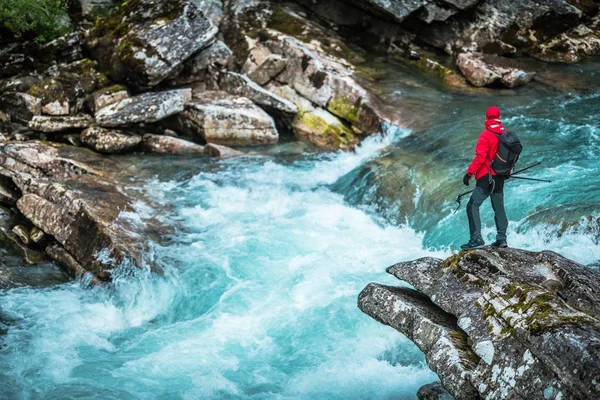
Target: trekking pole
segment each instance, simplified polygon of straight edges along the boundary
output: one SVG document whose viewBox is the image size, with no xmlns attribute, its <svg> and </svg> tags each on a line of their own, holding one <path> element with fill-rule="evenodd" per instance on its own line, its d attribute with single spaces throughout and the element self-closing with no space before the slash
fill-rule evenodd
<svg viewBox="0 0 600 400">
<path fill-rule="evenodd" d="M 458 205 L 453 214 L 454 215 L 460 209 L 462 198 L 467 195 L 473 192 L 474 190 L 475 189 L 468 191 L 458 195 L 456 201 L 458 204 Z"/>
<path fill-rule="evenodd" d="M 517 171 L 514 172 L 509 176 L 513 176 L 517 174 L 525 171 L 536 166 L 541 164 L 541 162 L 538 162 L 531 165 Z"/>
<path fill-rule="evenodd" d="M 531 178 L 523 177 L 516 177 L 511 175 L 510 178 L 511 179 L 518 179 L 525 180 L 536 181 L 549 183 L 553 182 L 551 180 L 547 180 Z"/>
</svg>

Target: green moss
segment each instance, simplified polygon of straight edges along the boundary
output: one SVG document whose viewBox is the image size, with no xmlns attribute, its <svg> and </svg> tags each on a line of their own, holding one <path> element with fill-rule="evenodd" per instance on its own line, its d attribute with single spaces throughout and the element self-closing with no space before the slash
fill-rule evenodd
<svg viewBox="0 0 600 400">
<path fill-rule="evenodd" d="M 323 141 L 317 140 L 316 136 L 314 139 L 319 142 L 319 145 L 332 148 L 351 149 L 356 145 L 357 140 L 353 132 L 340 121 L 338 124 L 334 124 L 330 123 L 313 112 L 306 112 L 300 111 L 298 115 L 301 122 L 305 125 L 312 131 L 317 132 L 323 136 Z"/>
<path fill-rule="evenodd" d="M 330 112 L 348 121 L 353 125 L 357 125 L 359 123 L 360 115 L 360 103 L 351 103 L 349 96 L 344 96 L 334 95 L 329 102 L 327 107 Z"/>
<path fill-rule="evenodd" d="M 271 17 L 268 22 L 268 27 L 274 30 L 296 37 L 300 38 L 304 32 L 305 26 L 300 20 L 280 7 L 274 7 Z"/>
</svg>

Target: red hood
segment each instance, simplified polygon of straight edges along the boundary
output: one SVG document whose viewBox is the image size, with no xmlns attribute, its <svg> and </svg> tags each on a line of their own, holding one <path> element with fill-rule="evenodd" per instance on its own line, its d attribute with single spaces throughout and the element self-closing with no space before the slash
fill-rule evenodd
<svg viewBox="0 0 600 400">
<path fill-rule="evenodd" d="M 496 134 L 503 134 L 505 130 L 500 119 L 490 119 L 485 121 L 485 125 L 486 129 Z"/>
</svg>

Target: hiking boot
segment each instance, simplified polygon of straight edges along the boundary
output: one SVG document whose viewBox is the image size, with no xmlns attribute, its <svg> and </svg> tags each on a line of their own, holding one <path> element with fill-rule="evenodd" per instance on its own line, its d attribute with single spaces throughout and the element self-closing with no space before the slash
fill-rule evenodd
<svg viewBox="0 0 600 400">
<path fill-rule="evenodd" d="M 502 248 L 506 248 L 508 247 L 507 242 L 506 240 L 497 240 L 490 245 L 493 247 Z"/>
<path fill-rule="evenodd" d="M 485 242 L 481 239 L 476 239 L 478 240 L 471 240 L 467 243 L 462 245 L 461 248 L 463 250 L 468 250 L 477 249 L 481 248 L 485 246 Z"/>
</svg>

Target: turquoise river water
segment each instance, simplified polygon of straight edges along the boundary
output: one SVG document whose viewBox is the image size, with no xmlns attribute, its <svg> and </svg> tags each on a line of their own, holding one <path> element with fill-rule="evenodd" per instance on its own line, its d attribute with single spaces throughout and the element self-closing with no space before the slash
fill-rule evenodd
<svg viewBox="0 0 600 400">
<path fill-rule="evenodd" d="M 510 222 L 509 243 L 519 248 L 556 250 L 585 264 L 596 264 L 600 258 L 598 223 L 600 216 L 600 124 L 597 119 L 600 102 L 600 91 L 594 90 L 578 95 L 529 89 L 496 97 L 450 94 L 402 71 L 381 83 L 382 95 L 390 101 L 421 101 L 428 124 L 418 131 L 394 129 L 366 140 L 354 154 L 297 153 L 293 144 L 282 144 L 278 153 L 259 150 L 247 157 L 219 162 L 181 158 L 122 158 L 120 162 L 136 162 L 141 173 L 134 189 L 148 194 L 160 207 L 136 204 L 137 214 L 122 215 L 132 219 L 151 214 L 176 229 L 163 243 L 151 245 L 154 256 L 167 272 L 161 279 L 141 272 L 134 276 L 117 273 L 111 287 L 88 289 L 79 281 L 46 288 L 22 288 L 0 291 L 0 313 L 7 326 L 0 340 L 0 399 L 413 399 L 419 386 L 436 380 L 418 349 L 397 332 L 370 319 L 356 308 L 357 295 L 368 282 L 400 284 L 383 271 L 395 262 L 426 256 L 445 257 L 468 238 L 464 207 L 453 216 L 455 195 L 465 190 L 461 180 L 481 128 L 484 111 L 492 100 L 503 109 L 505 125 L 519 133 L 527 148 L 522 163 L 543 161 L 530 176 L 554 180 L 550 183 L 507 182 L 507 206 Z M 385 180 L 386 167 L 404 164 L 411 178 L 406 181 Z M 493 238 L 493 217 L 487 205 L 483 213 L 488 241 Z M 412 194 L 408 200 L 400 192 L 409 185 Z"/>
</svg>

